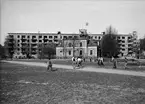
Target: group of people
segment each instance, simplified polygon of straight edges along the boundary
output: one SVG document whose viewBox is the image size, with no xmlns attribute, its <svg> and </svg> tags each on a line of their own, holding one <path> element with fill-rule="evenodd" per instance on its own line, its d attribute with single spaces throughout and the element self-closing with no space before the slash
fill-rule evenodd
<svg viewBox="0 0 145 104">
<path fill-rule="evenodd" d="M 85 62 L 85 59 L 78 57 L 72 57 L 72 61 L 73 69 L 79 68 L 83 66 L 82 63 L 84 60 Z M 46 61 L 47 66 L 47 70 L 51 70 L 52 72 L 52 62 L 49 58 L 47 62 Z M 116 70 L 117 66 L 117 59 L 113 57 L 111 58 L 113 59 L 111 59 L 113 63 L 113 68 L 115 68 Z M 98 65 L 103 65 L 104 67 L 104 62 L 102 61 L 104 61 L 103 58 L 104 57 L 99 57 L 98 60 Z M 125 58 L 125 65 L 124 66 L 126 70 L 127 67 L 127 58 Z"/>
<path fill-rule="evenodd" d="M 83 59 L 79 57 L 72 57 L 72 59 L 73 69 L 77 68 L 78 66 L 78 68 L 82 67 L 82 65 Z"/>
<path fill-rule="evenodd" d="M 98 65 L 104 65 L 104 62 L 102 61 L 104 61 L 103 58 L 104 57 L 99 57 L 98 60 Z"/>
</svg>

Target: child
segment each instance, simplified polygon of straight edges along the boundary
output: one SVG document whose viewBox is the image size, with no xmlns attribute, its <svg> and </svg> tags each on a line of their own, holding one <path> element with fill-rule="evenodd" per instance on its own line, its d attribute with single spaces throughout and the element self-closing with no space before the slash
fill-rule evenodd
<svg viewBox="0 0 145 104">
<path fill-rule="evenodd" d="M 76 67 L 76 58 L 74 57 L 72 57 L 72 64 L 74 70 Z"/>
<path fill-rule="evenodd" d="M 113 68 L 115 68 L 116 70 L 117 66 L 117 59 L 115 58 L 113 58 Z"/>
<path fill-rule="evenodd" d="M 50 70 L 52 71 L 52 63 L 50 59 L 48 59 L 47 64 L 47 71 Z"/>
</svg>

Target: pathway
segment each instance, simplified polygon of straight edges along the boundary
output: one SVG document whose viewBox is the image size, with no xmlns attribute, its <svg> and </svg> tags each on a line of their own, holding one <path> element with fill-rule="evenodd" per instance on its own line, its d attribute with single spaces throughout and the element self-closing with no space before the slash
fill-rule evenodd
<svg viewBox="0 0 145 104">
<path fill-rule="evenodd" d="M 145 77 L 145 70 L 144 72 L 142 71 L 134 71 L 122 70 L 112 69 L 98 68 L 93 67 L 89 66 L 87 67 L 82 68 L 80 69 L 76 69 L 79 70 L 91 72 L 105 73 L 116 74 L 125 75 L 140 76 Z M 34 66 L 39 66 L 46 67 L 46 63 L 34 62 L 28 62 L 14 61 L 2 61 L 5 62 L 19 64 L 27 65 Z M 53 67 L 57 68 L 70 69 L 70 70 L 74 68 L 70 65 L 67 65 L 53 64 Z"/>
</svg>

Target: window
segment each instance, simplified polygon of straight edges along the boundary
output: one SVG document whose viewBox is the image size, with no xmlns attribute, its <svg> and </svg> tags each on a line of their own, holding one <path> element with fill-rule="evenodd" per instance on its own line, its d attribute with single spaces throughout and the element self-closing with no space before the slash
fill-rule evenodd
<svg viewBox="0 0 145 104">
<path fill-rule="evenodd" d="M 122 45 L 122 47 L 125 47 L 125 45 Z"/>
<path fill-rule="evenodd" d="M 54 38 L 57 38 L 57 36 L 54 36 Z"/>
<path fill-rule="evenodd" d="M 82 47 L 82 42 L 80 42 L 80 47 Z"/>
<path fill-rule="evenodd" d="M 71 51 L 69 51 L 69 55 L 71 55 Z"/>
<path fill-rule="evenodd" d="M 69 36 L 69 39 L 73 38 L 71 37 L 73 36 Z"/>
<path fill-rule="evenodd" d="M 27 38 L 30 38 L 30 36 L 27 36 Z"/>
<path fill-rule="evenodd" d="M 42 36 L 39 36 L 39 38 L 42 38 Z"/>
<path fill-rule="evenodd" d="M 32 36 L 32 38 L 36 38 L 36 36 Z"/>
<path fill-rule="evenodd" d="M 44 38 L 47 38 L 47 36 L 44 36 Z"/>
<path fill-rule="evenodd" d="M 18 35 L 17 37 L 19 38 L 21 36 Z"/>
<path fill-rule="evenodd" d="M 52 42 L 52 40 L 49 40 L 49 42 Z"/>
<path fill-rule="evenodd" d="M 39 42 L 42 42 L 42 40 L 39 40 Z"/>
<path fill-rule="evenodd" d="M 52 36 L 49 36 L 49 38 L 52 38 Z"/>
<path fill-rule="evenodd" d="M 98 39 L 100 40 L 101 36 L 100 38 L 100 35 Z"/>
<path fill-rule="evenodd" d="M 117 38 L 120 39 L 120 37 Z"/>
<path fill-rule="evenodd" d="M 80 57 L 82 54 L 82 50 L 80 50 Z"/>
<path fill-rule="evenodd" d="M 125 39 L 125 37 L 122 37 L 122 39 Z"/>
<path fill-rule="evenodd" d="M 94 54 L 93 53 L 93 50 L 90 50 L 90 55 Z"/>
<path fill-rule="evenodd" d="M 18 51 L 20 51 L 20 48 L 18 48 Z"/>
<path fill-rule="evenodd" d="M 19 47 L 19 44 L 18 45 Z"/>
<path fill-rule="evenodd" d="M 17 41 L 20 42 L 20 40 Z"/>
<path fill-rule="evenodd" d="M 122 49 L 122 51 L 125 51 L 125 49 Z"/>
<path fill-rule="evenodd" d="M 23 36 L 22 34 L 22 38 L 25 38 L 24 34 Z"/>
<path fill-rule="evenodd" d="M 70 48 L 72 46 L 70 42 L 69 45 Z"/>
<path fill-rule="evenodd" d="M 67 36 L 62 37 L 65 39 L 67 39 Z"/>
<path fill-rule="evenodd" d="M 95 39 L 97 39 L 97 36 L 95 36 Z"/>
<path fill-rule="evenodd" d="M 29 42 L 29 40 L 26 41 Z"/>
<path fill-rule="evenodd" d="M 75 39 L 77 39 L 77 36 L 74 36 Z"/>
<path fill-rule="evenodd" d="M 122 41 L 122 43 L 125 43 L 125 41 Z"/>
</svg>

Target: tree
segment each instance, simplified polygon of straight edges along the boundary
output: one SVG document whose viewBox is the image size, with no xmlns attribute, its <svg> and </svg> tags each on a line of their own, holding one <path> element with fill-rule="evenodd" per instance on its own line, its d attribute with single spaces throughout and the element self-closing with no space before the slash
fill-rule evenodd
<svg viewBox="0 0 145 104">
<path fill-rule="evenodd" d="M 145 51 L 145 37 L 142 39 L 140 39 L 140 49 L 141 51 Z"/>
<path fill-rule="evenodd" d="M 11 58 L 12 60 L 13 56 L 14 52 L 15 54 L 16 45 L 16 41 L 13 36 L 14 35 L 8 35 L 5 40 L 4 44 L 4 48 L 5 46 L 7 56 Z"/>
<path fill-rule="evenodd" d="M 116 37 L 117 33 L 116 29 L 115 29 L 111 26 L 109 26 L 106 30 L 105 34 L 102 39 L 101 42 L 101 51 L 103 56 L 111 57 L 114 56 L 116 57 L 119 53 L 119 47 Z"/>
<path fill-rule="evenodd" d="M 41 55 L 44 55 L 44 57 L 47 56 L 45 57 L 52 58 L 52 55 L 53 57 L 56 53 L 56 44 L 54 43 L 48 43 L 46 44 L 42 44 L 41 47 Z"/>
<path fill-rule="evenodd" d="M 4 45 L 3 47 L 0 43 L 0 58 L 4 58 L 5 56 L 5 50 Z"/>
</svg>

